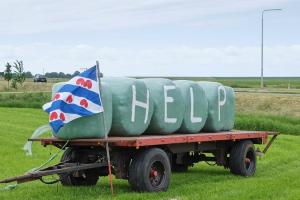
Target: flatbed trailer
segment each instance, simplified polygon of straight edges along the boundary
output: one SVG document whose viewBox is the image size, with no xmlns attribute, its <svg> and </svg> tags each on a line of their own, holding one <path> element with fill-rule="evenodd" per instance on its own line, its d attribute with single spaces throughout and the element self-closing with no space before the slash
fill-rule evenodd
<svg viewBox="0 0 300 200">
<path fill-rule="evenodd" d="M 224 131 L 226 132 L 210 133 L 157 135 L 147 135 L 132 137 L 117 137 L 111 136 L 106 139 L 76 139 L 67 141 L 54 138 L 47 138 L 29 139 L 29 141 L 39 142 L 44 146 L 52 145 L 64 150 L 61 160 L 59 164 L 17 177 L 1 180 L 0 183 L 7 183 L 15 181 L 22 183 L 35 180 L 40 180 L 45 183 L 54 183 L 59 181 L 66 186 L 95 185 L 101 176 L 107 176 L 109 173 L 105 147 L 108 142 L 111 156 L 112 172 L 117 179 L 127 179 L 132 188 L 137 191 L 158 192 L 167 190 L 169 185 L 171 173 L 173 171 L 182 172 L 186 171 L 194 164 L 202 161 L 211 162 L 226 169 L 229 168 L 231 173 L 247 177 L 254 175 L 256 168 L 256 159 L 257 155 L 264 155 L 278 135 L 278 133 L 262 131 Z M 49 182 L 45 181 L 42 177 L 55 174 L 58 174 L 60 178 L 55 181 Z M 264 144 L 265 148 L 262 152 L 257 148 L 253 144 Z M 270 140 L 268 136 L 273 136 Z"/>
</svg>

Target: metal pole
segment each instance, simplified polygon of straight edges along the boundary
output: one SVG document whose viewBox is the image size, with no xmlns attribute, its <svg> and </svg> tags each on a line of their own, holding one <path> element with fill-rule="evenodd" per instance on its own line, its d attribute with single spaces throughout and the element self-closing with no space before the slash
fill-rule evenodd
<svg viewBox="0 0 300 200">
<path fill-rule="evenodd" d="M 264 24 L 263 21 L 264 23 L 264 17 L 263 19 L 264 14 L 264 10 L 262 13 L 262 19 L 261 23 L 262 27 L 261 32 L 261 88 L 265 87 L 264 86 L 263 73 L 263 35 L 264 31 L 263 33 Z"/>
<path fill-rule="evenodd" d="M 264 14 L 265 12 L 274 11 L 280 11 L 283 9 L 267 9 L 262 11 L 261 29 L 261 78 L 260 85 L 262 89 L 264 86 L 264 65 L 263 67 L 264 61 L 264 57 L 263 59 L 264 53 Z"/>
<path fill-rule="evenodd" d="M 105 148 L 106 150 L 107 159 L 109 175 L 110 189 L 112 196 L 113 194 L 113 190 L 112 177 L 111 162 L 110 158 L 109 145 L 107 140 L 108 138 L 108 133 L 106 131 L 105 119 L 104 108 L 103 102 L 101 98 L 101 75 L 100 70 L 99 63 L 100 62 L 96 61 L 96 66 L 97 76 L 99 87 L 99 95 L 102 104 L 103 110 L 102 124 L 104 128 L 106 144 Z"/>
</svg>

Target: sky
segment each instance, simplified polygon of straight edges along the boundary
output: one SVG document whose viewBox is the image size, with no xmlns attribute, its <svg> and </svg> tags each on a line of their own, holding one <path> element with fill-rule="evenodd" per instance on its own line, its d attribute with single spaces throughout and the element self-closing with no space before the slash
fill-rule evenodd
<svg viewBox="0 0 300 200">
<path fill-rule="evenodd" d="M 264 16 L 264 69 L 265 76 L 300 76 L 300 0 L 294 0 L 178 0 L 88 0 L 84 1 L 74 0 L 10 0 L 0 2 L 0 71 L 3 71 L 6 63 L 16 60 L 23 60 L 25 71 L 31 71 L 35 74 L 54 71 L 69 73 L 93 66 L 96 60 L 100 60 L 100 70 L 107 76 L 196 76 L 200 77 L 235 76 L 260 76 L 261 34 L 261 13 L 263 9 L 279 8 L 283 11 L 266 12 Z"/>
</svg>

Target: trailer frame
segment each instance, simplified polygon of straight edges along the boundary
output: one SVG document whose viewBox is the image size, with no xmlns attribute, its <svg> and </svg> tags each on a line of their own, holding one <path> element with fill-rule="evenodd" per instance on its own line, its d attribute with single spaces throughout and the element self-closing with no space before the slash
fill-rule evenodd
<svg viewBox="0 0 300 200">
<path fill-rule="evenodd" d="M 118 179 L 127 179 L 134 190 L 151 192 L 166 191 L 168 187 L 171 171 L 187 171 L 189 167 L 198 162 L 204 161 L 228 168 L 234 174 L 245 176 L 252 176 L 256 168 L 256 155 L 260 156 L 266 153 L 278 135 L 279 133 L 263 131 L 226 131 L 215 133 L 180 134 L 162 135 L 148 135 L 128 137 L 111 136 L 106 139 L 86 139 L 62 140 L 54 137 L 48 138 L 43 138 L 29 139 L 29 141 L 38 142 L 45 147 L 51 145 L 61 149 L 67 148 L 59 164 L 20 176 L 7 179 L 0 181 L 0 183 L 6 183 L 14 181 L 21 183 L 40 179 L 43 183 L 42 177 L 49 175 L 56 174 L 60 176 L 59 180 L 53 182 L 61 181 L 63 185 L 91 185 L 96 184 L 99 176 L 104 176 L 108 175 L 106 156 L 105 151 L 106 143 L 108 143 L 112 158 L 113 172 Z M 87 176 L 89 177 L 98 176 L 90 181 L 81 182 L 77 181 Z M 265 149 L 261 151 L 253 146 L 256 144 L 265 144 Z M 145 174 L 149 173 L 149 180 L 139 180 Z M 245 170 L 248 165 L 249 171 Z M 268 141 L 269 136 L 273 137 Z M 148 156 L 152 159 L 147 160 Z M 165 169 L 160 171 L 159 168 Z M 244 169 L 240 167 L 244 165 Z"/>
</svg>

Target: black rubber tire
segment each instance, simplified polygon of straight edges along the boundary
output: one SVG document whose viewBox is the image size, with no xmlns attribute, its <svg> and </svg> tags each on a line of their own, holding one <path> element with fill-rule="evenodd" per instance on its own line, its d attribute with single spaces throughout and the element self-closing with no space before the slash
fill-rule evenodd
<svg viewBox="0 0 300 200">
<path fill-rule="evenodd" d="M 255 148 L 251 140 L 244 140 L 246 141 L 241 141 L 236 143 L 232 148 L 230 152 L 229 165 L 229 166 L 231 173 L 247 177 L 253 176 L 256 170 L 256 155 Z"/>
<path fill-rule="evenodd" d="M 171 169 L 170 165 L 170 161 L 165 151 L 161 149 L 157 148 L 152 148 L 144 150 L 136 155 L 133 159 L 129 167 L 129 176 L 128 180 L 133 190 L 141 192 L 156 192 L 167 191 L 170 181 Z M 158 176 L 158 180 L 152 180 L 157 178 L 155 177 L 151 177 L 152 169 L 153 171 L 153 166 L 160 168 L 155 176 Z M 157 181 L 159 183 L 156 185 L 152 185 Z"/>
<path fill-rule="evenodd" d="M 65 186 L 87 186 L 96 185 L 99 179 L 99 173 L 97 170 L 99 169 L 92 169 L 88 170 L 85 170 L 84 173 L 85 176 L 77 177 L 74 176 L 73 173 L 66 173 L 59 175 L 60 177 L 61 184 Z M 71 162 L 79 162 L 80 160 L 81 159 L 76 156 L 76 149 L 71 148 L 67 148 L 64 152 L 61 158 L 61 162 L 66 162 L 64 161 Z"/>
</svg>

